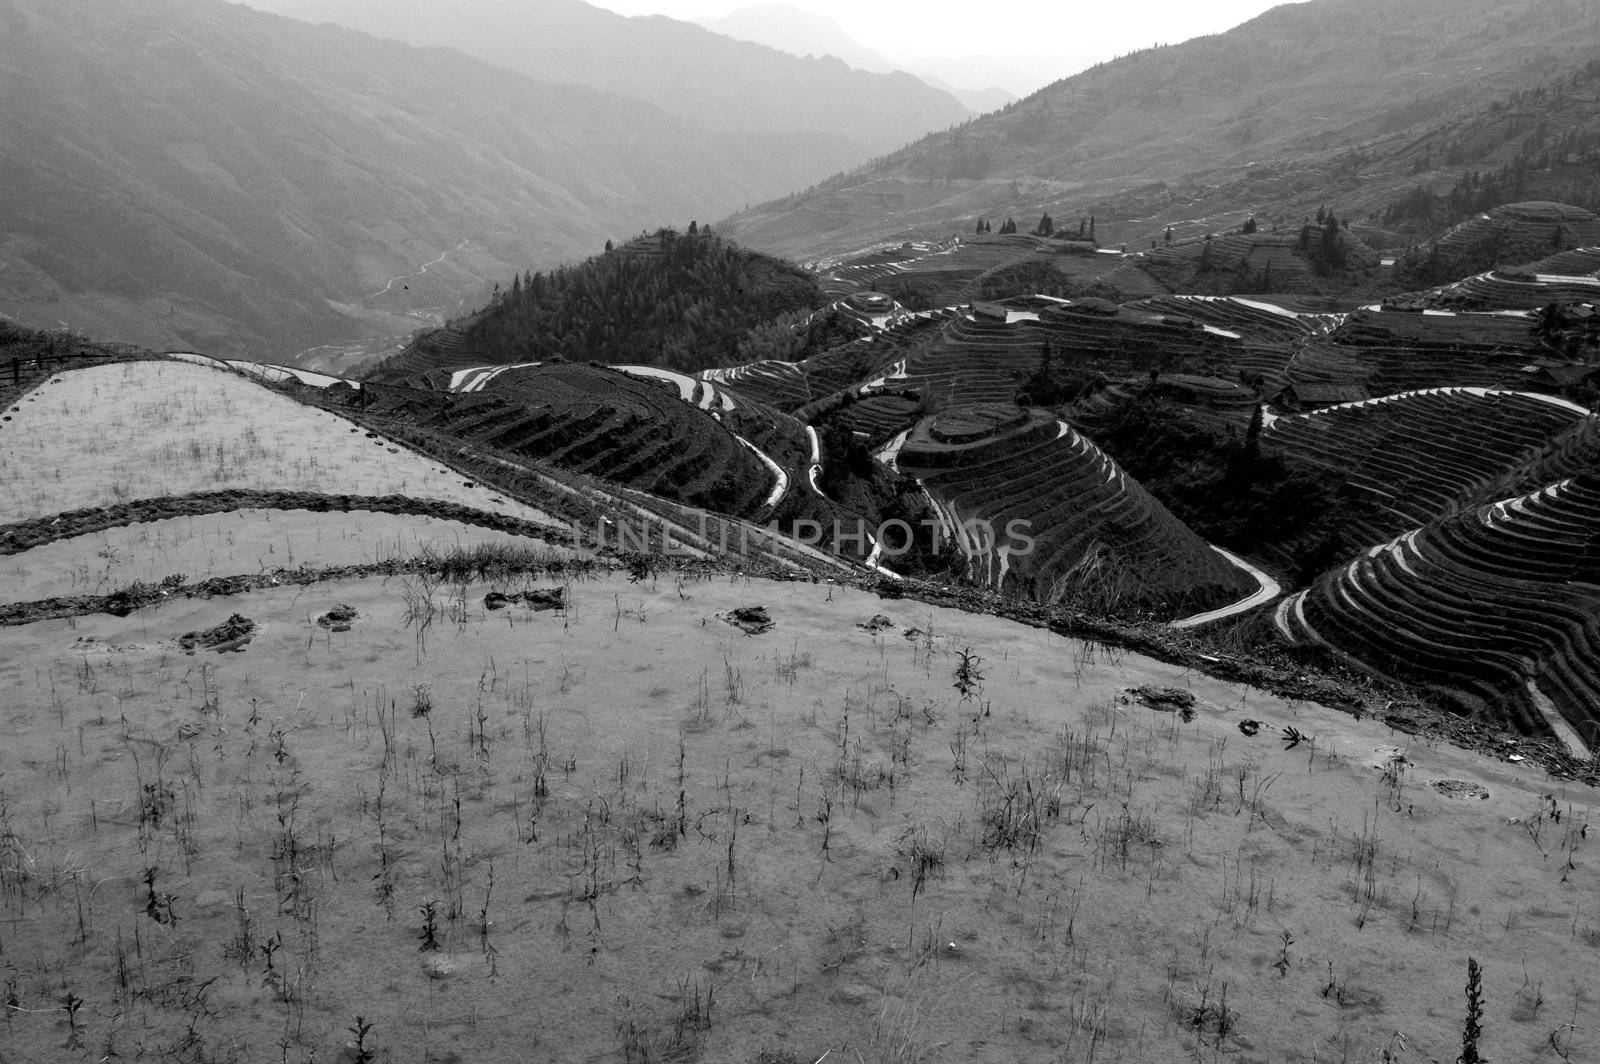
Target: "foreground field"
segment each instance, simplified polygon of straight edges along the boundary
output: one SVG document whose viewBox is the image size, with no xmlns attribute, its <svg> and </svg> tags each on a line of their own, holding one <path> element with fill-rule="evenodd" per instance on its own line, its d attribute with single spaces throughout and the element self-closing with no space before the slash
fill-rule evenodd
<svg viewBox="0 0 1600 1064">
<path fill-rule="evenodd" d="M 171 602 L 130 615 L 35 623 L 0 631 L 6 751 L 0 785 L 0 971 L 8 1003 L 0 1059 L 247 1061 L 900 1061 L 1452 1061 L 1460 1051 L 1468 957 L 1484 965 L 1483 1055 L 1490 1060 L 1600 1060 L 1600 915 L 1593 794 L 1556 785 L 1533 768 L 1418 742 L 1385 727 L 1006 622 L 815 584 L 662 578 L 564 583 L 565 609 L 488 608 L 487 587 L 373 580 Z M 765 606 L 774 626 L 752 635 L 724 620 L 742 606 Z M 217 652 L 179 643 L 240 613 Z M 341 603 L 354 619 L 318 622 Z"/>
<path fill-rule="evenodd" d="M 536 523 L 557 524 L 555 518 L 464 480 L 422 456 L 395 446 L 330 413 L 298 403 L 237 374 L 183 362 L 150 361 L 100 366 L 63 373 L 21 400 L 0 432 L 0 523 L 17 522 L 83 507 L 104 506 L 196 492 L 242 488 L 368 496 L 396 494 L 463 505 Z"/>
</svg>

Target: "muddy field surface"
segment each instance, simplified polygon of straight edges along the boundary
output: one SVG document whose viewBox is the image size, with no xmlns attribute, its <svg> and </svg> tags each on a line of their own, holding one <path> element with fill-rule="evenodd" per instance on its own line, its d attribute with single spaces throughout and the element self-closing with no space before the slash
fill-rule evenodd
<svg viewBox="0 0 1600 1064">
<path fill-rule="evenodd" d="M 15 1060 L 551 1061 L 864 1061 L 1447 1060 L 1460 1053 L 1468 956 L 1484 965 L 1486 1058 L 1598 1060 L 1600 833 L 1591 790 L 1331 709 L 1007 620 L 827 585 L 664 573 L 643 580 L 548 573 L 510 582 L 453 584 L 403 572 L 210 598 L 175 595 L 129 614 L 65 617 L 0 629 L 0 721 L 8 735 L 0 793 L 0 974 L 9 1004 L 2 1041 Z"/>
</svg>

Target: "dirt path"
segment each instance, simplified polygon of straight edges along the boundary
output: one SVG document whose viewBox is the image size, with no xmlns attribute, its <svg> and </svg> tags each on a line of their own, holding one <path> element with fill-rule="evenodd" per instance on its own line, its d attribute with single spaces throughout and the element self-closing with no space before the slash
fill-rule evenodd
<svg viewBox="0 0 1600 1064">
<path fill-rule="evenodd" d="M 565 546 L 575 546 L 571 532 L 562 526 L 535 522 L 440 500 L 419 499 L 399 494 L 379 496 L 336 495 L 307 492 L 235 489 L 222 491 L 204 492 L 81 509 L 0 526 L 0 556 L 12 555 L 49 542 L 135 523 L 183 516 L 230 512 L 243 509 L 270 509 L 336 512 L 364 511 L 434 517 L 540 539 Z"/>
<path fill-rule="evenodd" d="M 368 298 L 375 299 L 380 298 L 392 290 L 393 285 L 410 277 L 420 276 L 426 273 L 430 267 L 443 263 L 450 254 L 468 247 L 471 243 L 471 239 L 465 239 L 455 247 L 444 252 L 435 259 L 423 264 L 419 269 L 408 273 L 392 277 L 384 287 Z"/>
<path fill-rule="evenodd" d="M 1275 599 L 1283 592 L 1279 583 L 1268 574 L 1242 558 L 1222 548 L 1213 545 L 1212 549 L 1238 567 L 1251 575 L 1258 583 L 1258 590 L 1249 596 L 1227 606 L 1170 622 L 1172 628 L 1189 628 L 1243 613 Z"/>
<path fill-rule="evenodd" d="M 1577 730 L 1563 717 L 1551 699 L 1542 692 L 1535 680 L 1530 679 L 1527 683 L 1527 689 L 1532 701 L 1551 730 L 1568 748 L 1574 756 L 1588 761 L 1594 756 L 1593 752 L 1581 737 Z"/>
<path fill-rule="evenodd" d="M 741 436 L 735 434 L 736 439 L 755 454 L 775 477 L 774 486 L 764 501 L 763 506 L 769 512 L 779 504 L 787 492 L 789 485 L 789 476 L 780 465 L 753 443 Z"/>
</svg>

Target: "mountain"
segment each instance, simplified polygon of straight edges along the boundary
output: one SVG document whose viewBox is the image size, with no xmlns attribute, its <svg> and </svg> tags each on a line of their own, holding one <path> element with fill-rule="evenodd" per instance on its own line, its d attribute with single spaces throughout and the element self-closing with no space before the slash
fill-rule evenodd
<svg viewBox="0 0 1600 1064">
<path fill-rule="evenodd" d="M 954 96 L 976 115 L 989 113 L 1016 101 L 1017 97 L 1007 90 L 994 85 L 981 89 L 962 89 L 931 75 L 923 74 L 922 78 L 925 82 Z"/>
<path fill-rule="evenodd" d="M 917 71 L 929 84 L 949 83 L 997 86 L 1013 100 L 1033 93 L 1045 86 L 1104 61 L 1106 48 L 1091 38 L 1080 39 L 1048 42 L 1049 52 L 975 52 L 957 55 L 910 52 L 901 57 L 902 66 Z"/>
<path fill-rule="evenodd" d="M 815 277 L 790 263 L 734 246 L 708 232 L 663 229 L 557 271 L 516 277 L 483 308 L 446 327 L 420 334 L 410 346 L 380 367 L 376 375 L 387 380 L 421 371 L 556 360 L 654 365 L 687 372 L 734 363 L 740 343 L 756 327 L 775 318 L 809 312 L 824 302 Z"/>
<path fill-rule="evenodd" d="M 1006 90 L 993 85 L 980 89 L 966 89 L 924 72 L 921 64 L 898 61 L 854 39 L 832 19 L 783 4 L 765 4 L 738 9 L 720 17 L 695 19 L 696 23 L 720 34 L 765 45 L 797 56 L 831 55 L 860 70 L 879 72 L 910 70 L 929 86 L 953 96 L 973 115 L 988 113 L 1014 101 L 1017 97 Z"/>
<path fill-rule="evenodd" d="M 1486 100 L 1578 68 L 1600 48 L 1600 10 L 1580 0 L 1402 0 L 1319 0 L 1274 9 L 1224 34 L 1137 53 L 1055 83 L 1000 112 L 938 134 L 798 195 L 739 214 L 724 228 L 753 246 L 806 258 L 898 237 L 948 237 L 981 215 L 1029 217 L 1045 210 L 1066 218 L 1141 186 L 1154 193 L 1188 175 L 1210 186 L 1276 171 L 1314 156 L 1331 160 L 1378 137 L 1402 135 L 1481 108 Z M 1101 242 L 1147 239 L 1163 231 L 1133 205 L 1118 216 L 1100 219 Z"/>
<path fill-rule="evenodd" d="M 477 0 L 448 7 L 425 0 L 258 0 L 257 6 L 300 17 L 317 18 L 418 45 L 444 45 L 543 80 L 585 85 L 643 99 L 666 111 L 713 128 L 768 134 L 807 134 L 831 138 L 836 149 L 863 158 L 900 147 L 917 136 L 964 120 L 969 114 L 957 100 L 905 73 L 868 73 L 829 57 L 804 58 L 717 34 L 697 25 L 660 16 L 628 18 L 577 0 Z"/>
<path fill-rule="evenodd" d="M 79 328 L 107 338 L 283 360 L 312 345 L 410 333 L 429 316 L 484 297 L 494 281 L 528 267 L 549 266 L 597 250 L 606 238 L 712 217 L 791 185 L 797 164 L 825 172 L 855 156 L 827 138 L 799 134 L 783 138 L 704 129 L 641 102 L 576 86 L 543 84 L 449 50 L 417 48 L 206 0 L 0 0 L 0 189 L 0 312 L 26 321 Z"/>
<path fill-rule="evenodd" d="M 754 42 L 795 55 L 832 55 L 860 71 L 889 72 L 903 67 L 883 53 L 854 39 L 833 19 L 785 4 L 762 4 L 737 9 L 723 16 L 694 19 L 696 23 L 714 32 L 743 41 Z"/>
</svg>

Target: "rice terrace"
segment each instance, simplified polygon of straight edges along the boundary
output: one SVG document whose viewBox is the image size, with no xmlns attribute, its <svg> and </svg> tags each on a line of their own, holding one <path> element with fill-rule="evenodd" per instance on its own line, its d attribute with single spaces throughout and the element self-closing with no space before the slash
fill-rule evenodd
<svg viewBox="0 0 1600 1064">
<path fill-rule="evenodd" d="M 780 49 L 669 18 L 545 0 L 490 18 L 468 3 L 447 24 L 408 0 L 383 14 L 346 0 L 0 0 L 0 82 L 10 94 L 0 257 L 0 1064 L 467 1064 L 1470 1063 L 1600 1062 L 1600 138 L 1600 15 L 1576 0 L 1309 0 L 1177 43 L 1063 67 L 1055 83 L 986 94 L 820 55 L 845 34 Z M 823 0 L 752 17 L 773 38 L 828 23 Z"/>
</svg>

